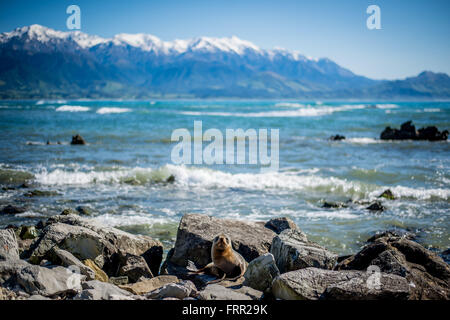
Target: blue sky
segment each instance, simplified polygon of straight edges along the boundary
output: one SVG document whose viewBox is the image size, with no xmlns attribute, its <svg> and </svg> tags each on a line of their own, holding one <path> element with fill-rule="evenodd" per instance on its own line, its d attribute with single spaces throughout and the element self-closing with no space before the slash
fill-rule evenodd
<svg viewBox="0 0 450 320">
<path fill-rule="evenodd" d="M 314 1 L 286 0 L 269 1 L 263 0 L 169 0 L 161 1 L 148 0 L 106 1 L 100 0 L 92 1 L 62 0 L 46 1 L 0 0 L 0 32 L 9 31 L 17 27 L 36 23 L 60 30 L 66 30 L 66 7 L 72 3 L 81 7 L 82 32 L 108 37 L 118 33 L 150 33 L 164 40 L 182 39 L 203 36 L 223 37 L 235 35 L 266 49 L 277 47 L 295 50 L 312 57 L 327 57 L 358 74 L 378 79 L 402 78 L 415 75 L 424 70 L 450 73 L 450 1 L 446 0 L 374 0 L 370 1 L 360 0 L 318 0 Z M 366 26 L 366 9 L 371 3 L 381 7 L 381 30 L 368 30 Z"/>
</svg>

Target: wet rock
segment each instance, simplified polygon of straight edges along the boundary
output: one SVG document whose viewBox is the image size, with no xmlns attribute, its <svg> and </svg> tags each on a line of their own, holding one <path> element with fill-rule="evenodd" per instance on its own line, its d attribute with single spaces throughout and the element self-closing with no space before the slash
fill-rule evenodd
<svg viewBox="0 0 450 320">
<path fill-rule="evenodd" d="M 270 288 L 273 280 L 276 277 L 280 274 L 273 255 L 270 253 L 266 253 L 250 262 L 244 275 L 245 280 L 244 285 L 260 291 L 265 291 Z"/>
<path fill-rule="evenodd" d="M 85 145 L 86 143 L 84 139 L 78 134 L 74 135 L 76 136 L 72 136 L 71 145 Z"/>
<path fill-rule="evenodd" d="M 96 274 L 93 269 L 83 263 L 68 251 L 60 249 L 56 247 L 53 247 L 50 252 L 49 256 L 53 264 L 60 265 L 66 267 L 74 268 L 74 270 L 79 270 L 79 272 L 87 277 L 87 280 L 93 280 L 96 278 Z"/>
<path fill-rule="evenodd" d="M 22 207 L 19 207 L 11 205 L 7 205 L 0 210 L 0 214 L 18 214 L 22 213 L 26 211 L 26 208 Z"/>
<path fill-rule="evenodd" d="M 161 275 L 150 279 L 146 279 L 135 283 L 120 286 L 121 288 L 130 292 L 134 294 L 139 295 L 145 294 L 158 289 L 170 283 L 178 283 L 179 281 L 176 276 L 165 275 Z"/>
<path fill-rule="evenodd" d="M 334 141 L 339 141 L 347 139 L 345 137 L 345 136 L 337 134 L 337 135 L 330 136 L 329 139 L 329 140 Z"/>
<path fill-rule="evenodd" d="M 92 215 L 93 213 L 91 208 L 87 206 L 77 206 L 75 210 L 81 215 L 88 216 Z"/>
<path fill-rule="evenodd" d="M 270 251 L 274 256 L 278 269 L 282 273 L 304 268 L 311 267 L 330 269 L 335 265 L 338 256 L 317 244 L 307 240 L 307 238 L 305 234 L 298 230 L 286 230 L 274 238 L 272 244 Z"/>
<path fill-rule="evenodd" d="M 148 278 L 153 278 L 153 275 L 150 270 L 144 258 L 143 257 L 130 254 L 126 254 L 120 257 L 121 262 L 121 266 L 119 270 L 119 276 L 127 276 L 130 282 L 137 282 L 141 277 Z"/>
<path fill-rule="evenodd" d="M 132 294 L 127 291 L 120 288 L 112 284 L 106 282 L 102 282 L 97 280 L 93 280 L 91 281 L 85 282 L 81 285 L 83 290 L 74 297 L 74 300 L 130 300 L 127 298 L 131 298 Z"/>
<path fill-rule="evenodd" d="M 45 297 L 41 295 L 34 295 L 30 296 L 27 300 L 52 300 L 51 298 Z"/>
<path fill-rule="evenodd" d="M 173 175 L 171 175 L 166 179 L 166 183 L 174 183 L 175 181 L 175 176 Z"/>
<path fill-rule="evenodd" d="M 334 209 L 345 208 L 349 207 L 344 203 L 340 202 L 325 202 L 322 204 L 322 208 L 332 208 Z"/>
<path fill-rule="evenodd" d="M 335 270 L 365 270 L 370 266 L 374 265 L 379 267 L 381 272 L 389 273 L 404 276 L 411 285 L 411 299 L 441 299 L 448 300 L 450 297 L 450 267 L 436 254 L 426 249 L 421 245 L 406 238 L 389 235 L 388 236 L 375 239 L 364 247 L 360 252 L 341 262 L 336 266 Z"/>
<path fill-rule="evenodd" d="M 401 125 L 400 129 L 393 129 L 387 126 L 384 131 L 381 133 L 380 138 L 383 140 L 425 140 L 432 141 L 447 140 L 448 136 L 448 130 L 441 132 L 434 126 L 422 128 L 417 131 L 416 130 L 414 125 L 412 125 L 412 121 L 407 121 Z"/>
<path fill-rule="evenodd" d="M 19 249 L 17 240 L 16 235 L 13 229 L 0 229 L 0 261 L 3 260 L 10 260 L 19 259 Z"/>
<path fill-rule="evenodd" d="M 378 211 L 380 212 L 385 210 L 385 208 L 380 201 L 375 201 L 369 205 L 366 209 L 372 211 Z"/>
<path fill-rule="evenodd" d="M 390 200 L 395 200 L 395 197 L 390 189 L 388 189 L 383 192 L 383 193 L 378 196 L 378 198 L 384 198 Z"/>
<path fill-rule="evenodd" d="M 87 268 L 91 269 L 94 273 L 94 279 L 103 282 L 109 282 L 109 280 L 108 276 L 93 260 L 89 259 L 85 259 L 83 262 L 83 263 Z"/>
<path fill-rule="evenodd" d="M 260 223 L 217 218 L 199 214 L 187 214 L 182 217 L 180 222 L 173 254 L 170 259 L 171 262 L 180 266 L 186 266 L 189 259 L 192 260 L 196 265 L 200 267 L 204 266 L 211 261 L 210 252 L 213 238 L 218 234 L 225 231 L 230 236 L 234 249 L 238 252 L 248 261 L 252 260 L 263 254 L 268 252 L 272 239 L 276 233 L 266 228 Z"/>
<path fill-rule="evenodd" d="M 419 140 L 438 141 L 447 140 L 449 132 L 446 129 L 442 132 L 439 131 L 437 127 L 433 126 L 429 126 L 429 127 L 419 129 L 418 131 L 418 135 L 417 139 Z"/>
<path fill-rule="evenodd" d="M 59 193 L 54 191 L 46 191 L 40 190 L 34 189 L 36 190 L 32 190 L 24 194 L 24 196 L 29 197 L 46 197 L 55 196 L 59 195 Z"/>
<path fill-rule="evenodd" d="M 416 234 L 407 230 L 400 229 L 396 228 L 397 229 L 392 229 L 379 232 L 378 232 L 367 240 L 367 242 L 373 242 L 378 239 L 380 238 L 387 237 L 402 237 L 406 238 L 410 240 L 414 240 L 416 238 Z"/>
<path fill-rule="evenodd" d="M 289 218 L 287 217 L 280 217 L 278 218 L 273 218 L 266 222 L 265 227 L 273 231 L 278 234 L 287 229 L 298 229 L 297 225 Z"/>
<path fill-rule="evenodd" d="M 307 300 L 330 299 L 358 300 L 377 299 L 406 299 L 409 294 L 409 287 L 406 279 L 395 275 L 379 274 L 379 282 L 375 285 L 371 285 L 371 278 L 372 274 L 360 271 L 336 271 L 314 268 L 306 268 L 282 274 L 275 279 L 272 286 L 272 292 L 276 298 L 287 300 Z"/>
<path fill-rule="evenodd" d="M 66 209 L 65 209 L 59 214 L 64 215 L 71 215 L 69 214 L 77 215 L 79 214 L 78 211 L 68 208 Z"/>
</svg>

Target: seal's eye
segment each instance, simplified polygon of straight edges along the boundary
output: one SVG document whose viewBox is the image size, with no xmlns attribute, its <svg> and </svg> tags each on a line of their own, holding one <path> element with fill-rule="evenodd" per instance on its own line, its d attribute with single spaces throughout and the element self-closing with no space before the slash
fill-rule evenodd
<svg viewBox="0 0 450 320">
<path fill-rule="evenodd" d="M 213 240 L 213 242 L 217 242 L 218 240 L 218 236 L 216 236 Z"/>
</svg>

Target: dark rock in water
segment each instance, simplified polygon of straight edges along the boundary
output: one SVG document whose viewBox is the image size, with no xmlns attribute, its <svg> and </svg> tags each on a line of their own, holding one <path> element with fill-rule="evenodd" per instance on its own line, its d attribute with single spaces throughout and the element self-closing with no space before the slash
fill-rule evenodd
<svg viewBox="0 0 450 320">
<path fill-rule="evenodd" d="M 231 239 L 233 248 L 241 254 L 248 262 L 269 251 L 270 246 L 273 238 L 276 234 L 267 228 L 261 223 L 255 222 L 247 222 L 229 219 L 224 219 L 208 216 L 201 214 L 187 214 L 182 217 L 179 226 L 173 255 L 169 261 L 180 266 L 185 267 L 190 259 L 198 266 L 203 267 L 211 261 L 211 248 L 214 237 L 221 233 L 226 233 Z"/>
<path fill-rule="evenodd" d="M 85 145 L 86 143 L 84 139 L 78 134 L 74 136 L 72 136 L 71 145 Z"/>
<path fill-rule="evenodd" d="M 345 140 L 346 138 L 347 137 L 338 134 L 337 135 L 331 136 L 330 135 L 329 140 L 336 141 Z"/>
<path fill-rule="evenodd" d="M 175 177 L 174 175 L 170 175 L 166 180 L 167 183 L 174 183 L 175 181 Z"/>
<path fill-rule="evenodd" d="M 273 218 L 266 222 L 265 227 L 273 231 L 278 234 L 287 229 L 298 229 L 297 225 L 289 218 L 287 217 L 280 217 L 278 218 Z"/>
<path fill-rule="evenodd" d="M 385 140 L 423 140 L 434 141 L 447 140 L 448 136 L 448 130 L 441 132 L 434 126 L 422 128 L 417 131 L 416 130 L 414 125 L 412 125 L 412 121 L 407 121 L 401 125 L 400 129 L 393 129 L 387 126 L 380 136 L 380 139 Z"/>
<path fill-rule="evenodd" d="M 420 140 L 436 141 L 447 140 L 449 132 L 446 130 L 442 132 L 441 132 L 434 126 L 429 126 L 431 127 L 422 128 L 418 130 L 418 135 L 417 139 Z"/>
<path fill-rule="evenodd" d="M 409 231 L 400 229 L 391 229 L 393 230 L 388 230 L 380 232 L 378 232 L 366 241 L 369 242 L 373 242 L 378 239 L 384 237 L 403 237 L 410 240 L 414 240 L 416 236 L 415 234 Z"/>
<path fill-rule="evenodd" d="M 66 209 L 65 209 L 59 214 L 64 215 L 68 215 L 72 214 L 77 215 L 80 213 L 78 211 L 68 208 Z"/>
<path fill-rule="evenodd" d="M 345 208 L 349 207 L 344 203 L 340 202 L 325 202 L 322 204 L 322 208 L 334 208 L 336 209 L 341 208 Z"/>
<path fill-rule="evenodd" d="M 60 194 L 54 191 L 47 191 L 37 190 L 33 190 L 24 194 L 24 196 L 29 197 L 41 197 L 56 196 Z"/>
<path fill-rule="evenodd" d="M 409 287 L 405 278 L 392 274 L 380 273 L 378 279 L 379 283 L 375 283 L 372 287 L 372 274 L 368 272 L 350 270 L 348 271 L 337 271 L 327 270 L 310 267 L 282 274 L 274 279 L 272 286 L 272 292 L 276 298 L 287 300 L 317 300 L 321 299 L 334 300 L 374 300 L 391 299 L 404 300 L 408 298 L 409 294 Z"/>
<path fill-rule="evenodd" d="M 17 214 L 22 213 L 26 211 L 26 208 L 14 206 L 12 205 L 8 205 L 4 207 L 0 210 L 0 214 Z"/>
<path fill-rule="evenodd" d="M 387 235 L 387 236 L 379 238 L 368 244 L 359 252 L 351 257 L 340 262 L 335 268 L 337 270 L 366 270 L 370 266 L 377 266 L 381 272 L 395 274 L 406 278 L 409 284 L 411 293 L 410 299 L 441 299 L 446 300 L 450 299 L 450 267 L 436 254 L 428 250 L 419 244 L 403 237 Z"/>
<path fill-rule="evenodd" d="M 76 211 L 81 215 L 89 216 L 92 215 L 92 209 L 90 207 L 84 206 L 78 206 L 77 208 L 76 206 Z"/>
<path fill-rule="evenodd" d="M 279 271 L 282 273 L 309 267 L 314 267 L 328 269 L 332 269 L 336 262 L 338 256 L 317 244 L 308 240 L 305 234 L 299 230 L 293 230 L 289 229 L 284 231 L 273 239 L 270 250 L 274 257 Z"/>
<path fill-rule="evenodd" d="M 383 192 L 383 193 L 378 196 L 378 198 L 385 198 L 389 200 L 395 200 L 395 198 L 391 190 L 389 189 L 388 189 Z"/>
<path fill-rule="evenodd" d="M 384 211 L 385 209 L 385 207 L 380 203 L 382 202 L 376 201 L 372 203 L 365 209 L 372 211 Z"/>
</svg>

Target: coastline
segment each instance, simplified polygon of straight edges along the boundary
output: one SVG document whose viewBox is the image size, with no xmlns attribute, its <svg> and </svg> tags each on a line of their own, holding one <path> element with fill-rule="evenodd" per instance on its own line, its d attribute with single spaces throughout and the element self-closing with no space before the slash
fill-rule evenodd
<svg viewBox="0 0 450 320">
<path fill-rule="evenodd" d="M 162 243 L 147 236 L 134 235 L 114 228 L 103 226 L 92 220 L 78 215 L 75 210 L 67 209 L 60 214 L 32 226 L 17 228 L 13 226 L 0 230 L 0 277 L 3 299 L 58 300 L 128 300 L 162 299 L 167 300 L 252 300 L 271 301 L 275 299 L 296 300 L 363 300 L 384 299 L 395 300 L 450 299 L 450 267 L 439 256 L 414 242 L 412 234 L 387 231 L 373 236 L 358 253 L 348 256 L 340 256 L 311 241 L 291 219 L 283 217 L 274 218 L 264 223 L 224 219 L 197 214 L 185 214 L 179 223 L 176 243 L 163 262 Z M 249 264 L 245 275 L 236 281 L 223 281 L 217 284 L 207 284 L 216 277 L 206 274 L 191 274 L 186 267 L 190 262 L 199 268 L 210 262 L 210 249 L 213 237 L 222 231 L 231 237 L 234 249 L 242 255 Z"/>
</svg>

